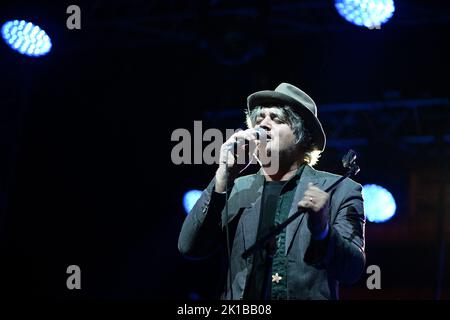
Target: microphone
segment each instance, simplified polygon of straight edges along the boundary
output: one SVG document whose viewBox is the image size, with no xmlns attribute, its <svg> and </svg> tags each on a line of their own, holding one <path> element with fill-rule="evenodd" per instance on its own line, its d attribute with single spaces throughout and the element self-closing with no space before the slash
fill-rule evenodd
<svg viewBox="0 0 450 320">
<path fill-rule="evenodd" d="M 249 132 L 255 134 L 256 138 L 256 140 L 261 140 L 264 144 L 267 140 L 267 131 L 260 127 L 256 127 L 258 128 L 248 129 L 245 131 L 251 131 Z M 249 144 L 249 140 L 245 139 L 241 139 L 234 142 L 228 146 L 229 151 L 230 150 L 236 150 L 243 145 L 247 145 Z"/>
</svg>

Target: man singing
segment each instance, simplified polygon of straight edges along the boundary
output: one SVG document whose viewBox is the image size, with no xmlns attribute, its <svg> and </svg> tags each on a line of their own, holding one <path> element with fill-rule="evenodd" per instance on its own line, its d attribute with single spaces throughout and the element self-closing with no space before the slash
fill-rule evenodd
<svg viewBox="0 0 450 320">
<path fill-rule="evenodd" d="M 325 192 L 340 176 L 312 169 L 325 148 L 326 138 L 320 122 L 317 117 L 317 108 L 313 100 L 299 88 L 283 82 L 273 91 L 268 90 L 256 92 L 248 97 L 247 123 L 250 129 L 234 133 L 222 146 L 219 165 L 214 178 L 203 192 L 184 222 L 179 238 L 178 247 L 181 253 L 188 257 L 205 258 L 219 248 L 226 249 L 226 230 L 228 230 L 230 260 L 228 268 L 228 276 L 223 286 L 221 299 L 338 299 L 338 286 L 340 282 L 352 283 L 358 280 L 365 266 L 364 237 L 365 220 L 361 185 L 347 178 L 329 193 Z M 257 147 L 255 155 L 278 161 L 259 161 L 261 168 L 258 173 L 237 178 L 241 166 L 238 154 L 231 152 L 230 146 L 241 140 L 252 141 Z M 241 254 L 276 225 L 284 221 L 299 210 L 304 212 L 261 249 L 244 259 Z M 258 133 L 265 132 L 264 144 Z M 274 171 L 273 163 L 277 164 Z"/>
</svg>

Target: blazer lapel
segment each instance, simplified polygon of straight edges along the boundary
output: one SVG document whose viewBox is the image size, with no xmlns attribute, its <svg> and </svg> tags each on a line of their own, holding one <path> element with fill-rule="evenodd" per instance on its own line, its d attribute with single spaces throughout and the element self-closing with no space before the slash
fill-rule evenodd
<svg viewBox="0 0 450 320">
<path fill-rule="evenodd" d="M 244 242 L 244 251 L 249 247 L 255 243 L 259 224 L 259 220 L 261 207 L 261 203 L 264 184 L 264 177 L 261 172 L 257 172 L 259 173 L 255 177 L 255 179 L 249 189 L 241 191 L 241 195 L 245 196 L 243 200 L 247 209 L 241 218 L 244 220 L 242 223 Z"/>
<path fill-rule="evenodd" d="M 317 186 L 321 185 L 325 182 L 320 180 L 317 176 L 316 172 L 313 168 L 308 165 L 306 165 L 301 176 L 295 193 L 293 202 L 289 213 L 289 217 L 296 213 L 298 209 L 297 206 L 298 202 L 303 198 L 304 194 L 307 189 L 310 182 Z M 286 233 L 285 252 L 286 256 L 292 245 L 293 240 L 298 229 L 301 223 L 304 218 L 305 214 L 302 214 L 289 224 L 286 228 Z"/>
<path fill-rule="evenodd" d="M 264 183 L 264 175 L 259 171 L 252 184 L 248 189 L 240 191 L 242 207 L 246 207 L 246 210 L 242 217 L 243 221 L 242 223 L 244 242 L 244 250 L 248 248 L 255 243 L 258 229 Z M 310 182 L 317 186 L 322 188 L 322 185 L 326 182 L 325 179 L 319 177 L 314 169 L 308 165 L 306 165 L 301 176 L 295 193 L 293 202 L 289 213 L 289 217 L 297 211 L 297 204 L 302 198 Z M 296 233 L 304 217 L 304 213 L 287 226 L 286 232 L 285 253 L 287 254 L 291 247 Z"/>
</svg>

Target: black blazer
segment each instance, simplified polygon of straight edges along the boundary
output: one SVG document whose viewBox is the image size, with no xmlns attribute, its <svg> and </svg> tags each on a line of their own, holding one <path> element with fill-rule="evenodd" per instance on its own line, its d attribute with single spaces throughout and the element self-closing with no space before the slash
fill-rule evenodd
<svg viewBox="0 0 450 320">
<path fill-rule="evenodd" d="M 322 241 L 314 241 L 307 226 L 307 219 L 303 213 L 287 227 L 285 251 L 288 260 L 287 271 L 287 279 L 288 299 L 338 299 L 338 282 L 352 283 L 358 280 L 365 266 L 364 237 L 365 220 L 361 185 L 347 178 L 330 194 L 329 207 L 330 228 L 328 237 Z M 260 171 L 256 174 L 240 177 L 235 180 L 231 190 L 228 206 L 228 219 L 232 242 L 231 256 L 232 290 L 234 299 L 242 299 L 253 260 L 252 255 L 246 259 L 241 258 L 242 253 L 255 242 L 258 229 L 264 178 Z M 196 258 L 206 258 L 220 246 L 224 244 L 223 228 L 225 224 L 224 213 L 225 195 L 214 192 L 215 179 L 213 179 L 194 206 L 184 222 L 179 236 L 178 247 L 183 255 Z M 318 171 L 307 165 L 302 174 L 295 193 L 289 216 L 297 212 L 297 204 L 302 198 L 309 182 L 324 190 L 340 177 L 326 172 Z M 230 299 L 230 288 L 225 286 L 222 295 L 222 299 Z"/>
</svg>

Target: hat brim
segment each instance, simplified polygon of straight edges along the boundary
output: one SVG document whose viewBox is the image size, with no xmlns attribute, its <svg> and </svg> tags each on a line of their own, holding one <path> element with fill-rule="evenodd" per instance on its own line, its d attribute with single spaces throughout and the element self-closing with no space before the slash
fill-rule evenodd
<svg viewBox="0 0 450 320">
<path fill-rule="evenodd" d="M 325 150 L 326 141 L 326 137 L 321 124 L 317 117 L 314 115 L 312 111 L 298 101 L 285 94 L 274 91 L 267 90 L 254 93 L 247 98 L 247 105 L 249 112 L 254 108 L 258 106 L 281 105 L 287 105 L 292 107 L 294 111 L 300 114 L 305 121 L 306 124 L 311 133 L 314 146 L 321 151 Z"/>
</svg>

